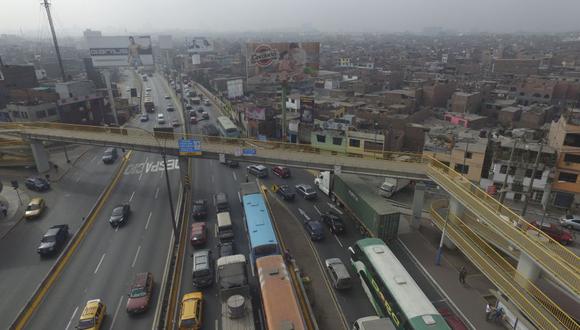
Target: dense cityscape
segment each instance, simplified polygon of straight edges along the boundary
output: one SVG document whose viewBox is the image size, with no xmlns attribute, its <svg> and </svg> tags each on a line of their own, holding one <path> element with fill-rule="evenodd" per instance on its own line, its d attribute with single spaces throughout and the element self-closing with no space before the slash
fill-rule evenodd
<svg viewBox="0 0 580 330">
<path fill-rule="evenodd" d="M 43 37 L 11 32 L 0 23 L 0 287 L 0 328 L 21 329 L 418 329 L 580 329 L 580 246 L 575 237 L 580 227 L 580 32 L 469 32 L 443 26 L 423 27 L 413 32 L 322 32 L 309 23 L 294 31 L 246 30 L 231 32 L 170 31 L 152 27 L 150 32 L 111 33 L 92 27 L 63 35 L 54 24 L 49 1 L 42 2 Z"/>
</svg>

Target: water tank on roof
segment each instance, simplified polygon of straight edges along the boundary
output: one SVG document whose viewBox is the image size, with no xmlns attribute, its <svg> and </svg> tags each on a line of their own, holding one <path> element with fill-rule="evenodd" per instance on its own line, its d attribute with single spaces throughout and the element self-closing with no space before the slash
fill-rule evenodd
<svg viewBox="0 0 580 330">
<path fill-rule="evenodd" d="M 234 319 L 236 319 L 241 318 L 245 316 L 245 298 L 241 295 L 231 295 L 227 300 L 228 314 L 229 318 Z"/>
</svg>

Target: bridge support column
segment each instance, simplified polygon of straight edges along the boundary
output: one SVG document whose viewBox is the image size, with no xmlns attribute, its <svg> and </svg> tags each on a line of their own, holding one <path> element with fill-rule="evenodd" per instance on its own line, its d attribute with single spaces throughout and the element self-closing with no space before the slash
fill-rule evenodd
<svg viewBox="0 0 580 330">
<path fill-rule="evenodd" d="M 518 261 L 517 270 L 523 277 L 530 281 L 536 280 L 539 276 L 541 272 L 541 269 L 531 257 L 523 251 L 521 251 L 520 256 Z"/>
<path fill-rule="evenodd" d="M 37 170 L 40 174 L 46 172 L 50 170 L 49 157 L 47 152 L 44 146 L 41 142 L 37 141 L 31 141 L 31 148 Z"/>
<path fill-rule="evenodd" d="M 411 227 L 415 229 L 419 229 L 420 225 L 423 207 L 424 204 L 425 184 L 421 182 L 415 183 L 415 189 L 413 202 L 412 209 L 412 214 Z"/>
</svg>

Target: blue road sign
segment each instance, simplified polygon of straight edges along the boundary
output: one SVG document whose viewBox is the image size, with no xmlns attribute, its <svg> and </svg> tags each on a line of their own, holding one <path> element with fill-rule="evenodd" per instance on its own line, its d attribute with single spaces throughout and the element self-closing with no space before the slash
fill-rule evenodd
<svg viewBox="0 0 580 330">
<path fill-rule="evenodd" d="M 201 144 L 199 140 L 189 139 L 180 139 L 178 142 L 179 148 L 179 152 L 180 156 L 197 156 L 202 154 L 201 148 Z"/>
<path fill-rule="evenodd" d="M 248 149 L 243 149 L 243 155 L 256 155 L 256 149 L 250 148 L 246 148 Z"/>
</svg>

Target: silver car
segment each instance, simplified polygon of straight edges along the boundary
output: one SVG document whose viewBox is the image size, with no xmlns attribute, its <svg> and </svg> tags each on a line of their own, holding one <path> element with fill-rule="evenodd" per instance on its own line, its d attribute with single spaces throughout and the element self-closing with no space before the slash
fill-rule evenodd
<svg viewBox="0 0 580 330">
<path fill-rule="evenodd" d="M 562 227 L 569 229 L 580 230 L 580 215 L 566 215 L 560 219 L 560 223 Z"/>
</svg>

